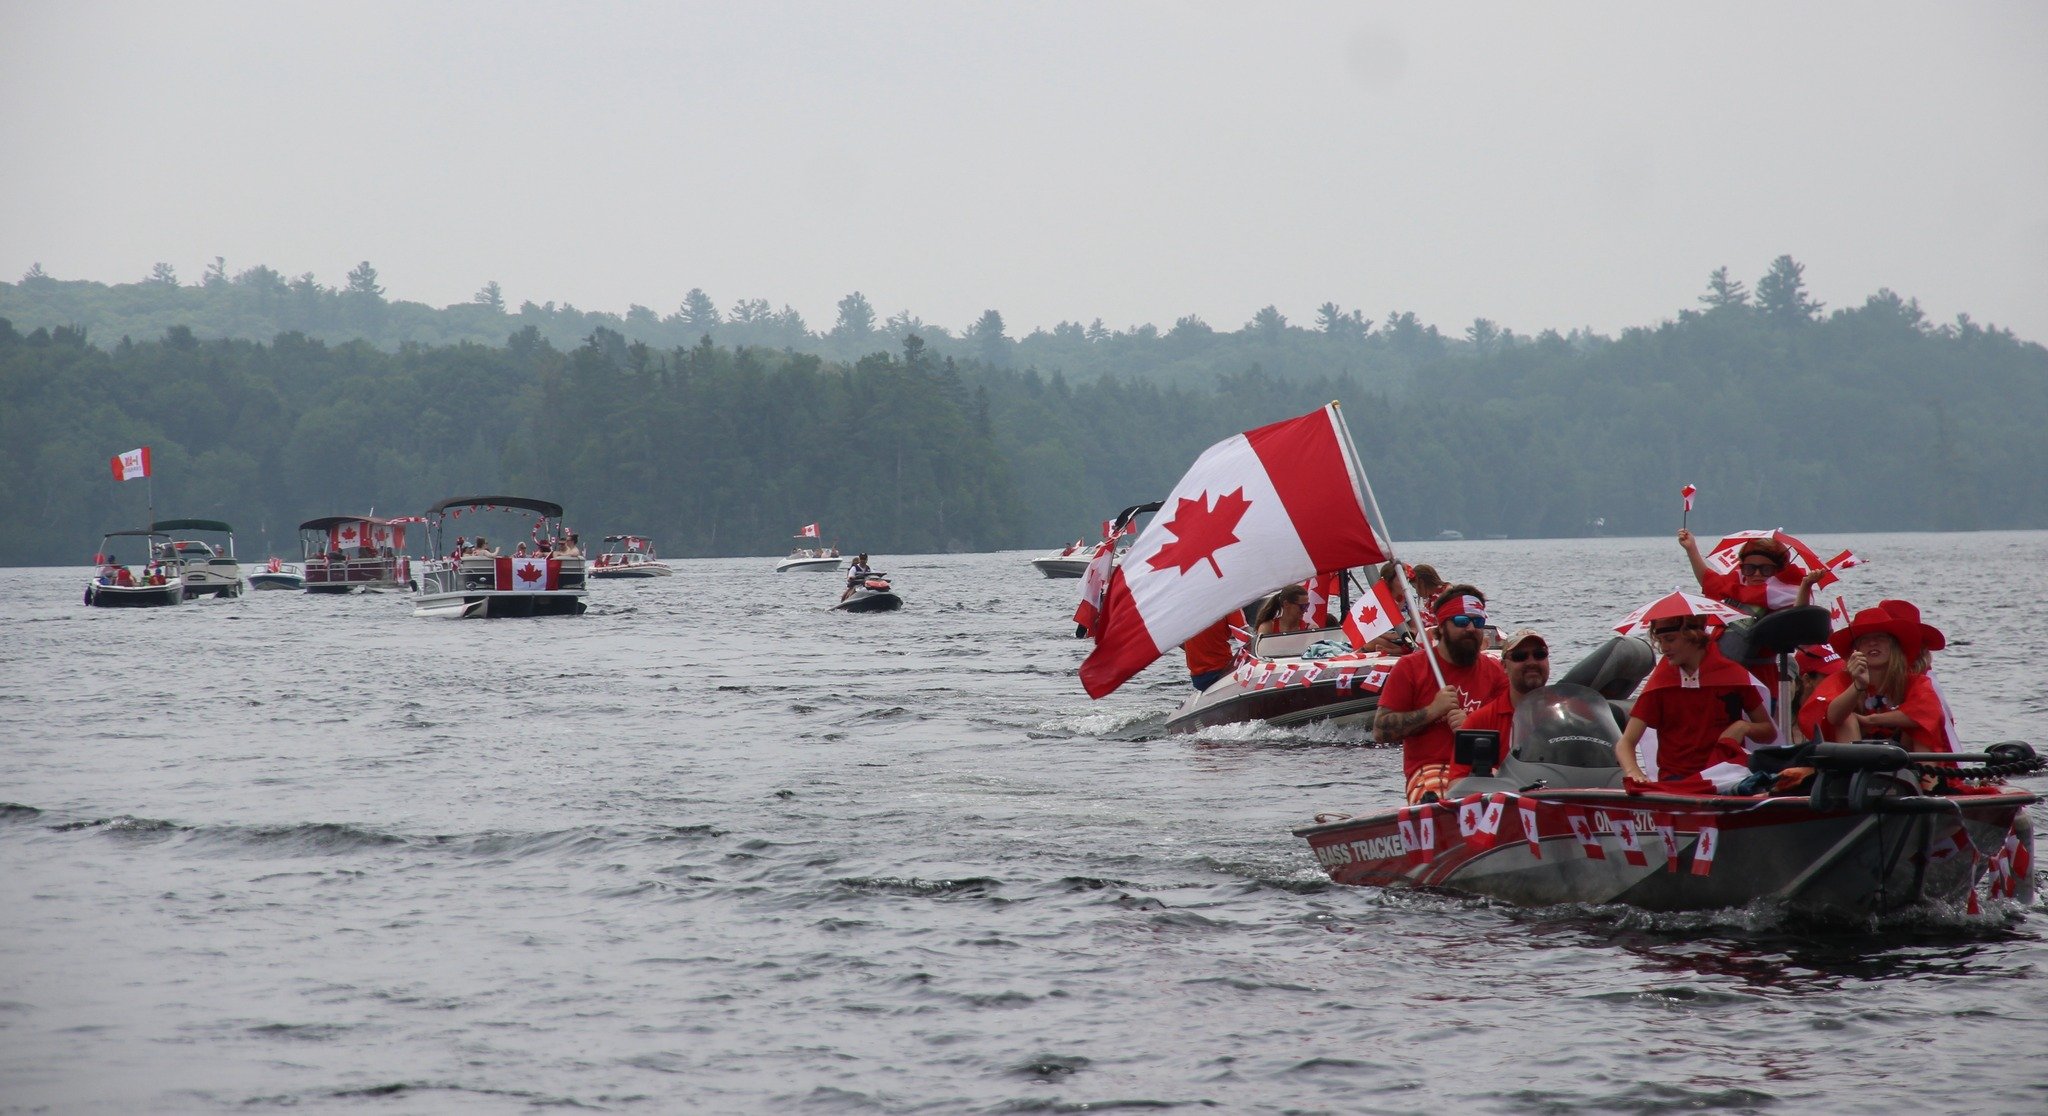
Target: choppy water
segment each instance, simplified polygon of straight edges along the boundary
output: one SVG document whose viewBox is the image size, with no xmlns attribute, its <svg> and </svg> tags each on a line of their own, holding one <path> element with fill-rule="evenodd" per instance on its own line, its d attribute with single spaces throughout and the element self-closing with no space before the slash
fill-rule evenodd
<svg viewBox="0 0 2048 1116">
<path fill-rule="evenodd" d="M 1621 910 L 1518 910 L 1451 898 L 1329 886 L 1291 829 L 1321 809 L 1372 807 L 1397 793 L 1399 756 L 1341 732 L 1237 728 L 1162 740 L 1151 730 L 1184 692 L 1177 661 L 1092 705 L 1073 680 L 1072 583 L 1037 579 L 1019 554 L 882 558 L 908 603 L 895 615 L 830 614 L 833 578 L 771 572 L 772 560 L 683 561 L 666 581 L 598 584 L 583 619 L 415 621 L 403 595 L 318 598 L 272 592 L 151 612 L 82 608 L 83 570 L 0 570 L 9 628 L 0 659 L 0 1104 L 0 1110 L 502 1112 L 561 1106 L 631 1112 L 1044 1112 L 1167 1109 L 1294 1112 L 2039 1111 L 2048 1108 L 2048 952 L 2043 908 L 1844 930 L 1788 924 L 1766 910 L 1658 919 Z M 1967 738 L 2048 740 L 2047 533 L 1839 537 L 1870 560 L 1844 586 L 1852 604 L 1908 595 L 1951 637 L 1939 668 Z M 1486 587 L 1502 620 L 1544 628 L 1568 662 L 1627 609 L 1685 578 L 1680 551 L 1661 539 L 1413 544 L 1403 554 Z"/>
</svg>

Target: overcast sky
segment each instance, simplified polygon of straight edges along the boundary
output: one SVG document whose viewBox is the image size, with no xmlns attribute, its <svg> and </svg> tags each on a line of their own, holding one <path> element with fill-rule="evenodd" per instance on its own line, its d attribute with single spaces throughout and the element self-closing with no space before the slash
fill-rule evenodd
<svg viewBox="0 0 2048 1116">
<path fill-rule="evenodd" d="M 36 261 L 56 277 L 132 282 L 167 260 L 190 282 L 218 255 L 232 274 L 259 263 L 338 285 L 357 260 L 371 260 L 391 298 L 461 302 L 494 278 L 510 298 L 667 313 L 695 286 L 726 307 L 742 297 L 792 305 L 822 329 L 847 291 L 958 330 L 995 307 L 1016 336 L 1067 319 L 1167 326 L 1188 313 L 1230 330 L 1269 302 L 1303 325 L 1327 299 L 1377 318 L 1407 309 L 1451 332 L 1484 315 L 1519 332 L 1651 324 L 1690 306 L 1717 265 L 1751 283 L 1783 252 L 1801 261 L 1814 296 L 1836 308 L 1888 286 L 1946 320 L 1961 311 L 2048 342 L 2048 4 L 1129 4 L 936 4 L 108 3 L 0 0 L 0 276 L 13 280 Z"/>
</svg>

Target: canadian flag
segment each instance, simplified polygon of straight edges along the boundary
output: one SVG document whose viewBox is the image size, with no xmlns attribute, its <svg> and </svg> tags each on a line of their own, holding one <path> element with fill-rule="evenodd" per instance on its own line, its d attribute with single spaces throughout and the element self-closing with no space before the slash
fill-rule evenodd
<svg viewBox="0 0 2048 1116">
<path fill-rule="evenodd" d="M 1853 614 L 1844 597 L 1837 595 L 1829 611 L 1831 626 L 1831 630 L 1838 631 L 1848 626 L 1851 621 Z"/>
<path fill-rule="evenodd" d="M 1675 820 L 1672 815 L 1658 814 L 1654 822 L 1657 834 L 1664 847 L 1666 855 L 1666 870 L 1675 874 L 1678 870 L 1678 851 Z"/>
<path fill-rule="evenodd" d="M 1525 841 L 1533 859 L 1542 859 L 1540 826 L 1537 808 L 1522 801 L 1518 806 Z"/>
<path fill-rule="evenodd" d="M 1709 875 L 1718 847 L 1718 827 L 1713 825 L 1703 825 L 1699 828 L 1697 841 L 1694 850 L 1691 870 L 1692 874 L 1702 876 Z"/>
<path fill-rule="evenodd" d="M 1697 490 L 1693 484 L 1685 484 L 1680 491 L 1683 500 L 1684 510 L 1688 512 L 1693 510 L 1694 500 Z"/>
<path fill-rule="evenodd" d="M 356 522 L 349 522 L 335 526 L 333 530 L 332 542 L 336 548 L 353 548 L 366 544 L 362 529 L 363 525 Z"/>
<path fill-rule="evenodd" d="M 1373 639 L 1392 629 L 1402 616 L 1392 586 L 1384 581 L 1374 581 L 1371 593 L 1363 595 L 1343 620 L 1343 628 L 1355 648 L 1362 648 Z"/>
<path fill-rule="evenodd" d="M 1647 866 L 1647 860 L 1638 837 L 1637 828 L 1633 819 L 1625 817 L 1615 817 L 1612 822 L 1612 827 L 1620 839 L 1626 864 L 1634 866 Z"/>
<path fill-rule="evenodd" d="M 1136 539 L 1106 587 L 1096 646 L 1079 669 L 1083 686 L 1092 697 L 1102 698 L 1161 656 L 1228 614 L 1276 588 L 1300 581 L 1314 573 L 1385 561 L 1384 551 L 1370 523 L 1361 496 L 1363 483 L 1334 406 L 1228 438 L 1205 451 L 1170 493 L 1146 530 Z"/>
<path fill-rule="evenodd" d="M 556 559 L 497 557 L 496 561 L 496 584 L 501 590 L 528 591 L 556 590 L 560 588 L 560 562 Z"/>
<path fill-rule="evenodd" d="M 1309 606 L 1304 615 L 1304 625 L 1313 628 L 1326 628 L 1331 626 L 1331 602 L 1338 598 L 1343 571 L 1319 573 L 1305 580 L 1302 584 L 1309 594 Z"/>
<path fill-rule="evenodd" d="M 1433 859 L 1436 845 L 1435 803 L 1416 806 L 1402 807 L 1397 811 L 1397 828 L 1411 862 L 1428 862 Z"/>
<path fill-rule="evenodd" d="M 1115 565 L 1113 546 L 1107 541 L 1098 544 L 1084 572 L 1081 599 L 1073 618 L 1075 622 L 1092 635 L 1096 634 L 1096 625 L 1100 612 L 1101 603 Z"/>
<path fill-rule="evenodd" d="M 799 537 L 810 538 L 816 538 L 820 537 L 820 528 L 818 523 L 812 523 L 802 527 L 799 533 Z"/>
<path fill-rule="evenodd" d="M 1250 660 L 1254 640 L 1252 632 L 1243 626 L 1234 624 L 1229 627 L 1229 645 L 1232 652 L 1234 662 L 1241 663 Z"/>
<path fill-rule="evenodd" d="M 1605 860 L 1605 853 L 1595 833 L 1592 821 L 1583 810 L 1572 809 L 1567 814 L 1567 819 L 1587 859 Z"/>
<path fill-rule="evenodd" d="M 144 446 L 117 455 L 109 459 L 114 480 L 121 481 L 150 477 L 152 473 L 152 460 L 150 447 Z"/>
</svg>

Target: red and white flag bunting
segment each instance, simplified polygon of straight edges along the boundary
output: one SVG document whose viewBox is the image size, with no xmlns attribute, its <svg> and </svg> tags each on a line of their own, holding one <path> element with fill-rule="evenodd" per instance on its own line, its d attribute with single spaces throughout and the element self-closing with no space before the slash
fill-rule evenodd
<svg viewBox="0 0 2048 1116">
<path fill-rule="evenodd" d="M 1597 836 L 1593 819 L 1582 809 L 1570 809 L 1567 813 L 1567 819 L 1586 859 L 1597 860 L 1607 859 Z"/>
<path fill-rule="evenodd" d="M 1533 858 L 1541 860 L 1542 856 L 1540 824 L 1538 810 L 1524 799 L 1517 803 L 1524 839 Z"/>
<path fill-rule="evenodd" d="M 1509 794 L 1505 792 L 1494 792 L 1489 794 L 1472 794 L 1459 803 L 1459 817 L 1461 834 L 1468 847 L 1481 851 L 1493 848 L 1497 842 L 1500 825 L 1503 819 Z"/>
<path fill-rule="evenodd" d="M 1393 587 L 1385 582 L 1375 580 L 1370 593 L 1363 594 L 1343 620 L 1343 628 L 1355 648 L 1362 648 L 1373 639 L 1390 630 L 1401 620 L 1401 614 Z"/>
<path fill-rule="evenodd" d="M 144 446 L 114 456 L 109 460 L 114 480 L 121 481 L 150 477 L 152 473 L 152 460 L 150 447 Z"/>
<path fill-rule="evenodd" d="M 1079 671 L 1088 694 L 1102 698 L 1162 655 L 1230 613 L 1278 587 L 1301 581 L 1320 570 L 1339 570 L 1386 560 L 1361 498 L 1363 478 L 1354 468 L 1334 406 L 1228 438 L 1205 451 L 1175 487 L 1110 579 L 1096 631 L 1097 644 Z"/>
<path fill-rule="evenodd" d="M 1425 805 L 1401 807 L 1397 812 L 1397 828 L 1411 862 L 1426 863 L 1433 859 L 1436 843 L 1435 803 Z"/>
<path fill-rule="evenodd" d="M 1692 860 L 1691 871 L 1693 875 L 1704 876 L 1709 875 L 1718 849 L 1718 827 L 1714 825 L 1702 825 L 1699 829 Z"/>
<path fill-rule="evenodd" d="M 1679 862 L 1675 820 L 1670 814 L 1657 815 L 1655 824 L 1658 837 L 1664 847 L 1666 856 L 1666 870 L 1675 874 L 1678 870 Z"/>
<path fill-rule="evenodd" d="M 1632 817 L 1621 815 L 1612 817 L 1611 824 L 1613 830 L 1620 839 L 1625 863 L 1634 866 L 1647 866 L 1647 858 L 1639 840 L 1636 825 Z"/>
</svg>

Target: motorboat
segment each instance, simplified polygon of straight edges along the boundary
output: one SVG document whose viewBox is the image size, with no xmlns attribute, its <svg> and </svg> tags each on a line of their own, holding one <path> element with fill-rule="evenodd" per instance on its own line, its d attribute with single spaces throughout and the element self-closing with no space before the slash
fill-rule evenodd
<svg viewBox="0 0 2048 1116">
<path fill-rule="evenodd" d="M 655 546 L 650 538 L 633 535 L 614 535 L 605 537 L 606 548 L 589 566 L 587 572 L 589 577 L 611 579 L 635 579 L 671 576 L 672 570 L 667 564 L 657 559 Z"/>
<path fill-rule="evenodd" d="M 254 567 L 246 576 L 249 586 L 255 590 L 302 590 L 305 585 L 305 574 L 303 564 L 285 562 L 273 555 L 265 564 Z"/>
<path fill-rule="evenodd" d="M 805 527 L 803 532 L 795 536 L 796 546 L 788 557 L 778 562 L 775 568 L 775 572 L 838 572 L 844 560 L 836 546 L 827 547 L 817 545 L 819 538 L 815 524 Z"/>
<path fill-rule="evenodd" d="M 1588 688 L 1560 683 L 1532 693 L 1518 707 L 1511 732 L 1516 747 L 1494 770 L 1497 733 L 1460 733 L 1460 758 L 1474 761 L 1474 775 L 1453 784 L 1444 800 L 1356 816 L 1319 817 L 1316 824 L 1296 829 L 1332 880 L 1341 884 L 1432 888 L 1524 905 L 1621 904 L 1656 911 L 1711 910 L 1768 901 L 1805 914 L 1862 918 L 1914 908 L 1971 909 L 1977 888 L 2030 905 L 2033 900 L 2032 827 L 2027 811 L 2042 796 L 1998 780 L 2048 768 L 2027 744 L 2009 741 L 1978 753 L 1941 755 L 1948 768 L 1886 742 L 1814 744 L 1804 759 L 1816 772 L 1803 792 L 1739 796 L 1633 792 L 1626 788 L 1612 748 L 1620 733 L 1609 702 Z M 1924 794 L 1919 775 L 1939 771 L 1973 793 Z"/>
<path fill-rule="evenodd" d="M 894 611 L 902 608 L 902 600 L 895 592 L 890 583 L 882 574 L 871 574 L 850 587 L 851 592 L 833 606 L 834 610 L 849 612 L 871 612 Z"/>
<path fill-rule="evenodd" d="M 1060 550 L 1047 553 L 1031 560 L 1031 565 L 1048 579 L 1082 578 L 1093 556 L 1095 547 L 1077 539 L 1076 542 Z"/>
<path fill-rule="evenodd" d="M 415 581 L 415 616 L 455 618 L 489 618 L 580 615 L 586 611 L 586 561 L 578 554 L 552 551 L 528 556 L 508 556 L 472 549 L 457 554 L 444 536 L 467 513 L 471 526 L 487 514 L 538 516 L 531 529 L 535 540 L 563 538 L 560 504 L 515 496 L 453 497 L 435 504 L 424 515 L 429 553 L 452 555 L 425 559 L 412 564 Z"/>
<path fill-rule="evenodd" d="M 1616 903 L 1658 911 L 1710 910 L 1768 901 L 1802 913 L 1860 918 L 1917 908 L 1974 909 L 1978 893 L 2033 902 L 2031 806 L 2042 796 L 2002 781 L 2048 769 L 2029 744 L 2007 741 L 1977 753 L 1911 754 L 1889 742 L 1821 743 L 1757 751 L 1750 762 L 1767 787 L 1759 794 L 1677 794 L 1661 784 L 1626 786 L 1614 750 L 1627 714 L 1619 699 L 1633 691 L 1653 657 L 1640 639 L 1619 638 L 1516 707 L 1506 756 L 1494 731 L 1459 731 L 1456 758 L 1474 769 L 1437 801 L 1354 816 L 1323 816 L 1296 830 L 1335 883 L 1433 888 L 1527 905 Z M 1791 652 L 1827 636 L 1826 609 L 1789 609 L 1758 621 L 1736 635 L 1752 659 L 1776 658 L 1781 683 L 1792 675 Z M 1770 773 L 1791 768 L 1811 769 L 1810 778 L 1787 785 Z M 1935 794 L 1922 789 L 1926 776 L 1939 776 Z"/>
<path fill-rule="evenodd" d="M 1289 633 L 1273 633 L 1256 637 L 1230 672 L 1204 690 L 1192 693 L 1164 724 L 1169 733 L 1191 732 L 1218 725 L 1255 721 L 1284 726 L 1323 720 L 1349 726 L 1369 723 L 1377 707 L 1378 695 L 1399 655 L 1352 651 L 1344 632 L 1336 627 Z"/>
<path fill-rule="evenodd" d="M 423 517 L 380 518 L 373 515 L 327 515 L 300 523 L 299 527 L 303 556 L 303 588 L 310 593 L 331 594 L 401 590 L 410 588 L 412 559 L 407 552 L 407 525 L 426 523 Z"/>
<path fill-rule="evenodd" d="M 177 569 L 187 599 L 210 596 L 239 597 L 243 590 L 243 575 L 234 551 L 233 530 L 227 522 L 205 519 L 172 519 L 153 523 L 151 530 L 171 538 L 156 545 L 159 563 Z M 188 532 L 199 532 L 221 536 L 217 542 L 175 537 Z"/>
<path fill-rule="evenodd" d="M 185 584 L 177 569 L 158 560 L 159 549 L 169 546 L 172 537 L 152 529 L 109 531 L 103 538 L 95 558 L 95 573 L 85 586 L 83 603 L 96 607 L 157 607 L 181 604 L 185 599 Z M 137 569 L 130 569 L 121 554 L 139 547 L 142 560 Z"/>
</svg>

